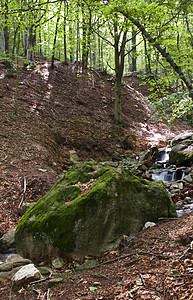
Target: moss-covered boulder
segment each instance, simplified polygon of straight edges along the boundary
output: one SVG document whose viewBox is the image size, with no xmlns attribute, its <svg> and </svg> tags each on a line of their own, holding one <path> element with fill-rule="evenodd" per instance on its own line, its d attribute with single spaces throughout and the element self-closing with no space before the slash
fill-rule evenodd
<svg viewBox="0 0 193 300">
<path fill-rule="evenodd" d="M 193 133 L 188 133 L 184 134 L 181 134 L 175 137 L 175 138 L 172 142 L 172 147 L 170 155 L 170 161 L 173 165 L 174 164 L 179 167 L 182 166 L 188 166 L 186 167 L 193 165 Z"/>
<path fill-rule="evenodd" d="M 115 248 L 122 235 L 133 235 L 142 229 L 143 225 L 148 221 L 156 222 L 159 217 L 169 217 L 176 216 L 174 206 L 164 187 L 161 182 L 157 183 L 141 179 L 122 168 L 115 168 L 94 162 L 75 164 L 51 190 L 34 205 L 29 209 L 21 219 L 16 230 L 16 242 L 18 253 L 36 262 L 49 261 L 56 256 L 65 257 L 83 257 L 86 255 L 98 256 L 108 249 Z"/>
</svg>

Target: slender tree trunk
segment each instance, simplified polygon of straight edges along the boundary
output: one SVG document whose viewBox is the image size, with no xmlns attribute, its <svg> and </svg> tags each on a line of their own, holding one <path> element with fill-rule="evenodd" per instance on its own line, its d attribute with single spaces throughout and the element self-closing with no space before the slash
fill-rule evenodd
<svg viewBox="0 0 193 300">
<path fill-rule="evenodd" d="M 93 11 L 89 10 L 89 23 L 87 33 L 87 38 L 86 55 L 85 60 L 86 58 L 85 64 L 85 68 L 89 67 L 88 66 L 88 61 L 89 53 L 91 50 L 91 42 L 92 26 L 92 12 Z"/>
<path fill-rule="evenodd" d="M 83 32 L 82 30 L 82 65 L 84 69 L 86 66 L 87 60 L 86 55 L 87 57 L 87 29 L 86 20 L 85 13 L 84 4 L 82 4 L 82 24 L 83 22 L 82 28 Z"/>
<path fill-rule="evenodd" d="M 73 31 L 71 22 L 70 20 L 69 29 L 69 41 L 70 55 L 70 62 L 72 63 L 74 61 L 74 57 L 73 42 Z"/>
<path fill-rule="evenodd" d="M 126 43 L 127 31 L 124 31 L 123 36 L 123 38 L 119 49 L 120 38 L 120 34 L 118 32 L 118 25 L 116 21 L 114 23 L 114 39 L 115 59 L 115 94 L 114 113 L 114 118 L 116 123 L 121 123 L 122 121 L 122 113 L 121 94 L 121 86 L 123 73 L 124 67 L 125 49 Z"/>
<path fill-rule="evenodd" d="M 55 32 L 53 45 L 52 56 L 51 64 L 51 68 L 54 69 L 54 63 L 55 53 L 56 43 L 58 30 L 58 26 L 60 18 L 60 14 L 62 2 L 61 1 L 60 6 L 58 12 L 57 20 L 56 23 Z"/>
<path fill-rule="evenodd" d="M 135 31 L 134 27 L 132 27 L 132 50 L 133 48 L 132 55 L 132 72 L 135 72 L 137 70 L 137 66 L 136 62 L 137 60 L 136 45 L 136 29 Z"/>
<path fill-rule="evenodd" d="M 17 28 L 14 28 L 14 35 L 13 42 L 12 55 L 12 59 L 14 59 L 16 52 L 16 42 L 17 34 L 19 27 L 18 25 Z"/>
<path fill-rule="evenodd" d="M 9 60 L 10 48 L 9 34 L 8 17 L 8 9 L 9 11 L 8 4 L 8 0 L 5 0 L 5 8 L 4 21 L 5 19 L 4 23 L 5 23 L 4 27 L 4 31 L 5 47 L 5 57 L 6 55 L 5 62 L 5 67 L 7 68 L 11 68 L 11 64 Z"/>
<path fill-rule="evenodd" d="M 20 34 L 19 32 L 18 37 L 17 49 L 16 58 L 17 72 L 16 85 L 14 99 L 14 112 L 16 116 L 18 113 L 18 93 L 19 77 L 19 58 L 20 42 Z"/>
<path fill-rule="evenodd" d="M 147 42 L 145 38 L 143 37 L 144 44 L 145 58 L 145 66 L 146 72 L 147 74 L 151 74 L 151 67 L 150 54 L 148 52 L 147 46 Z"/>
<path fill-rule="evenodd" d="M 64 18 L 63 33 L 63 39 L 64 55 L 64 60 L 63 60 L 66 65 L 67 63 L 67 42 L 66 27 L 66 1 L 64 1 Z"/>
<path fill-rule="evenodd" d="M 101 61 L 101 41 L 99 35 L 98 37 L 98 69 L 101 70 L 102 68 L 102 67 L 101 64 L 102 66 Z"/>
<path fill-rule="evenodd" d="M 80 33 L 79 20 L 77 20 L 77 29 L 76 44 L 76 62 L 78 68 L 79 60 L 80 46 Z"/>
</svg>

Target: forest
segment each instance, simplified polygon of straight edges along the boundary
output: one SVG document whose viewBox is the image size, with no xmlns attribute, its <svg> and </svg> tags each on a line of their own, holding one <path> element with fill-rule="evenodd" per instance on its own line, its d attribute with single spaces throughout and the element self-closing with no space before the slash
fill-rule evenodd
<svg viewBox="0 0 193 300">
<path fill-rule="evenodd" d="M 98 69 L 113 74 L 115 81 L 115 88 L 114 118 L 119 124 L 122 120 L 122 109 L 120 93 L 122 77 L 136 72 L 151 85 L 153 107 L 158 111 L 160 117 L 165 116 L 170 122 L 176 118 L 186 116 L 191 123 L 193 97 L 192 76 L 193 41 L 193 31 L 192 24 L 193 4 L 191 0 L 153 1 L 149 0 L 139 1 L 110 0 L 106 1 L 81 0 L 71 1 L 44 1 L 26 0 L 22 1 L 7 0 L 1 1 L 0 44 L 0 60 L 4 62 L 8 72 L 17 71 L 20 62 L 24 68 L 29 69 L 33 67 L 36 55 L 51 59 L 51 68 L 54 68 L 54 58 L 66 63 L 75 63 L 77 67 Z"/>
<path fill-rule="evenodd" d="M 187 0 L 12 0 L 1 0 L 0 7 L 0 299 L 104 300 L 147 299 L 163 300 L 192 299 L 193 275 L 193 109 L 193 0 Z"/>
</svg>

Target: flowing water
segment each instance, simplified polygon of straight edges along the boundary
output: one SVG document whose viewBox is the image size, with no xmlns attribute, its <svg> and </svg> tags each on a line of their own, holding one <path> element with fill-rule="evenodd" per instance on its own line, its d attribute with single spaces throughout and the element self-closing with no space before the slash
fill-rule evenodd
<svg viewBox="0 0 193 300">
<path fill-rule="evenodd" d="M 181 168 L 177 168 L 174 166 L 171 167 L 169 164 L 169 155 L 171 150 L 170 148 L 166 148 L 166 149 L 161 151 L 160 154 L 160 158 L 156 163 L 158 167 L 158 169 L 153 169 L 149 171 L 152 180 L 157 181 L 161 180 L 165 183 L 174 182 L 172 181 L 178 180 L 182 180 L 186 174 L 187 175 L 190 171 L 190 169 Z M 187 204 L 183 205 L 182 209 L 178 209 L 176 210 L 178 218 L 179 217 L 185 215 L 183 214 L 191 213 L 193 210 L 193 200 L 192 203 Z"/>
</svg>

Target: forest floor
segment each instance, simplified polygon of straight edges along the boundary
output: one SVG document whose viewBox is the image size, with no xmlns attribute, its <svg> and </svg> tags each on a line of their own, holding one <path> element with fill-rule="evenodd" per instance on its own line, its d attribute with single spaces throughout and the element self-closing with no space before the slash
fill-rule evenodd
<svg viewBox="0 0 193 300">
<path fill-rule="evenodd" d="M 152 146 L 164 147 L 176 134 L 193 129 L 178 120 L 169 128 L 166 122 L 156 121 L 149 106 L 147 97 L 150 93 L 147 85 L 142 85 L 142 80 L 135 76 L 126 77 L 122 89 L 122 102 L 123 124 L 120 128 L 116 127 L 113 120 L 114 98 L 113 90 L 114 82 L 112 77 L 96 70 L 76 68 L 73 64 L 65 65 L 56 61 L 56 66 L 53 70 L 49 69 L 47 61 L 38 60 L 33 70 L 20 71 L 19 78 L 5 75 L 4 66 L 0 64 L 0 192 L 0 234 L 4 233 L 17 225 L 19 218 L 19 208 L 24 192 L 24 184 L 26 180 L 25 204 L 34 203 L 50 189 L 62 173 L 71 166 L 70 157 L 70 150 L 75 150 L 81 160 L 93 160 L 102 161 L 115 159 L 119 156 L 140 152 Z M 192 252 L 188 247 L 193 234 L 193 216 L 191 215 L 158 225 L 140 234 L 128 245 L 124 248 L 109 254 L 114 261 L 110 264 L 104 264 L 99 268 L 87 271 L 73 272 L 75 266 L 71 265 L 71 272 L 65 272 L 70 266 L 66 266 L 59 276 L 63 276 L 64 283 L 49 290 L 46 282 L 36 288 L 28 287 L 16 293 L 11 292 L 10 283 L 1 284 L 0 294 L 2 299 L 38 299 L 59 299 L 193 299 L 191 292 L 193 285 L 193 273 Z M 129 135 L 129 142 L 125 147 L 124 140 Z"/>
</svg>

